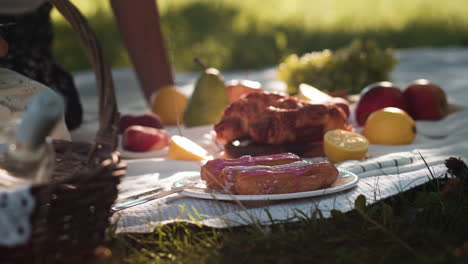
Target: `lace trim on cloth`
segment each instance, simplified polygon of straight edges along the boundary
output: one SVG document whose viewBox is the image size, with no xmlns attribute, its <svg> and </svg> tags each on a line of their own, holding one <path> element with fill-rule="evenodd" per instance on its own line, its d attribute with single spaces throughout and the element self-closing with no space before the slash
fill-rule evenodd
<svg viewBox="0 0 468 264">
<path fill-rule="evenodd" d="M 35 206 L 35 201 L 31 193 L 31 184 L 25 184 L 16 188 L 6 189 L 0 189 L 0 245 L 10 247 L 26 243 L 31 235 L 32 229 L 30 221 L 30 217 L 34 210 Z"/>
</svg>

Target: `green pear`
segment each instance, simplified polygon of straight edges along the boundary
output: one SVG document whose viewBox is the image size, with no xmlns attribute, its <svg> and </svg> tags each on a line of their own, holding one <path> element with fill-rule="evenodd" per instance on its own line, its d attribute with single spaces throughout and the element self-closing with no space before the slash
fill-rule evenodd
<svg viewBox="0 0 468 264">
<path fill-rule="evenodd" d="M 184 111 L 184 122 L 186 127 L 200 126 L 203 125 L 214 124 L 220 120 L 222 113 L 229 103 L 229 100 L 225 83 L 223 78 L 218 70 L 213 68 L 208 68 L 203 71 L 196 83 L 194 90 Z"/>
</svg>

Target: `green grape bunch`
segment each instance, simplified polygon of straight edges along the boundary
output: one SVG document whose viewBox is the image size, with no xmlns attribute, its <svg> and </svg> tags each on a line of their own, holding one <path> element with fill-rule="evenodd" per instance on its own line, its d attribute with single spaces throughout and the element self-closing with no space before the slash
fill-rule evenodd
<svg viewBox="0 0 468 264">
<path fill-rule="evenodd" d="M 391 49 L 382 49 L 372 40 L 363 41 L 359 40 L 355 40 L 348 46 L 335 51 L 325 50 L 318 52 L 307 53 L 300 57 L 295 54 L 289 55 L 278 67 L 278 79 L 286 82 L 288 94 L 297 94 L 300 83 L 306 83 L 326 92 L 331 93 L 338 91 L 345 91 L 349 94 L 357 94 L 369 84 L 380 81 L 389 80 L 389 75 L 397 62 Z"/>
</svg>

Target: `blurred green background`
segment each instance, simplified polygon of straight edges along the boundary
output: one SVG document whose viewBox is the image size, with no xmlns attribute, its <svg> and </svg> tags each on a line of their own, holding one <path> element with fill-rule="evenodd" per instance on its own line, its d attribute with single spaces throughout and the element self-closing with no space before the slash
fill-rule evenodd
<svg viewBox="0 0 468 264">
<path fill-rule="evenodd" d="M 403 48 L 425 46 L 439 47 L 446 46 L 468 46 L 468 0 L 443 1 L 439 0 L 243 0 L 158 0 L 168 51 L 174 67 L 177 71 L 186 71 L 196 69 L 192 59 L 199 56 L 210 65 L 223 70 L 252 69 L 274 65 L 291 53 L 301 54 L 326 48 L 335 49 L 346 45 L 356 38 L 374 39 L 382 47 Z M 114 67 L 124 67 L 130 65 L 128 57 L 120 39 L 109 4 L 109 0 L 73 0 L 90 21 L 105 49 L 106 57 Z M 76 37 L 64 20 L 54 10 L 53 15 L 55 31 L 54 53 L 59 63 L 69 70 L 74 71 L 89 69 L 89 65 Z"/>
</svg>

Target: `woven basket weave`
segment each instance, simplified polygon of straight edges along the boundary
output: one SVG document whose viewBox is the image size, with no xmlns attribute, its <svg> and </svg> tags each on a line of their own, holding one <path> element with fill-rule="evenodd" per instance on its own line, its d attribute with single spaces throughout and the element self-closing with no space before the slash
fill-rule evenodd
<svg viewBox="0 0 468 264">
<path fill-rule="evenodd" d="M 93 250 L 102 242 L 106 229 L 109 225 L 110 209 L 117 196 L 120 179 L 125 173 L 125 165 L 121 163 L 118 154 L 115 150 L 117 142 L 117 123 L 119 118 L 113 84 L 109 66 L 104 61 L 101 48 L 94 33 L 85 19 L 69 0 L 49 0 L 70 24 L 79 37 L 90 60 L 96 76 L 97 86 L 97 92 L 99 99 L 99 127 L 93 144 L 80 142 L 54 141 L 57 160 L 52 181 L 46 184 L 40 184 L 32 187 L 32 193 L 36 202 L 36 207 L 31 217 L 32 235 L 26 244 L 10 248 L 0 246 L 0 263 L 91 263 L 93 259 Z"/>
</svg>

